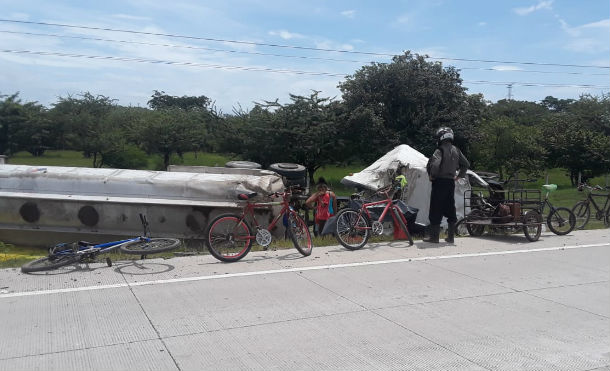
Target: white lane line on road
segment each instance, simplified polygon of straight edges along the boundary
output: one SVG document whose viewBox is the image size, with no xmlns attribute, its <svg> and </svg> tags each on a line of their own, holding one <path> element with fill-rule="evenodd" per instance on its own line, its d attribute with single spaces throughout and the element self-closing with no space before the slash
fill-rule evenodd
<svg viewBox="0 0 610 371">
<path fill-rule="evenodd" d="M 447 255 L 443 256 L 434 256 L 363 262 L 304 267 L 261 271 L 257 271 L 204 276 L 189 277 L 127 283 L 91 286 L 72 288 L 43 290 L 0 294 L 0 299 L 5 298 L 55 294 L 108 289 L 177 283 L 228 278 L 254 276 L 272 274 L 309 271 L 364 266 L 410 262 L 474 257 L 504 255 L 539 252 L 563 250 L 595 247 L 610 246 L 610 243 L 601 243 L 597 244 L 592 244 L 554 247 L 534 249 L 509 250 L 493 252 Z"/>
</svg>

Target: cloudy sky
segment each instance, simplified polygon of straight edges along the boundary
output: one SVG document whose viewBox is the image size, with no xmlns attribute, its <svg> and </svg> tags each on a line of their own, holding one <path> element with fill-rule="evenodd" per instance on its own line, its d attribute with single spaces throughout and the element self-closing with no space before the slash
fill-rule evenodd
<svg viewBox="0 0 610 371">
<path fill-rule="evenodd" d="M 370 62 L 389 62 L 392 56 L 407 50 L 430 56 L 431 60 L 458 67 L 470 93 L 481 93 L 490 101 L 507 98 L 510 83 L 513 99 L 537 101 L 549 95 L 564 98 L 577 98 L 582 93 L 608 94 L 610 82 L 610 2 L 606 0 L 410 0 L 397 1 L 327 0 L 174 1 L 132 0 L 79 1 L 1 0 L 0 17 L 0 96 L 18 92 L 23 101 L 37 101 L 48 106 L 61 97 L 89 92 L 115 98 L 119 104 L 145 106 L 155 89 L 171 95 L 204 95 L 212 99 L 218 108 L 227 114 L 237 107 L 249 110 L 255 101 L 273 100 L 288 101 L 289 94 L 309 95 L 312 90 L 319 90 L 322 97 L 341 97 L 337 84 Z"/>
</svg>

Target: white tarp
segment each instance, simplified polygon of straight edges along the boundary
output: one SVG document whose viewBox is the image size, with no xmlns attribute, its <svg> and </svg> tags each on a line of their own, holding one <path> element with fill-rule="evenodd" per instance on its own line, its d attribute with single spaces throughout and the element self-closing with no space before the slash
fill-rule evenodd
<svg viewBox="0 0 610 371">
<path fill-rule="evenodd" d="M 371 190 L 375 190 L 391 184 L 397 169 L 401 166 L 408 167 L 405 175 L 408 182 L 408 189 L 403 199 L 408 205 L 419 209 L 416 222 L 425 225 L 430 224 L 428 220 L 431 186 L 426 170 L 428 158 L 418 151 L 411 147 L 403 144 L 398 146 L 380 158 L 371 165 L 360 172 L 344 177 L 340 182 L 346 186 Z M 464 216 L 464 192 L 472 187 L 467 179 L 460 179 L 456 182 L 455 193 L 455 200 L 458 219 Z M 486 186 L 486 182 L 469 169 L 468 174 L 471 179 L 476 180 L 479 185 Z M 444 225 L 447 220 L 443 220 Z"/>
</svg>

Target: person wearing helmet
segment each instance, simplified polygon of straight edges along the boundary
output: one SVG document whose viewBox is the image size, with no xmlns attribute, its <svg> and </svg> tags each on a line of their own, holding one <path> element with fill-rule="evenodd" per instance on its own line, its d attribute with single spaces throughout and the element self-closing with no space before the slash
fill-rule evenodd
<svg viewBox="0 0 610 371">
<path fill-rule="evenodd" d="M 443 216 L 447 218 L 448 224 L 448 235 L 445 240 L 450 243 L 454 243 L 455 225 L 457 221 L 454 195 L 455 189 L 455 180 L 465 177 L 466 172 L 470 165 L 467 159 L 458 148 L 453 145 L 454 134 L 451 128 L 443 127 L 436 131 L 437 148 L 434 153 L 430 158 L 427 165 L 427 171 L 432 184 L 429 213 L 430 227 L 430 237 L 424 239 L 424 242 L 439 243 L 440 225 Z M 458 176 L 455 175 L 459 169 Z"/>
</svg>

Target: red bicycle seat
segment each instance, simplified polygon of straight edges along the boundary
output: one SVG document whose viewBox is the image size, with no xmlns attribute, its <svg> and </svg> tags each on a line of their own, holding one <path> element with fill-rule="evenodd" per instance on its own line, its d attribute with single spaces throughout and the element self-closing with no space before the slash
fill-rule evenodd
<svg viewBox="0 0 610 371">
<path fill-rule="evenodd" d="M 238 199 L 243 200 L 247 200 L 249 199 L 257 196 L 257 194 L 256 192 L 253 192 L 249 193 L 243 193 L 238 195 Z"/>
</svg>

